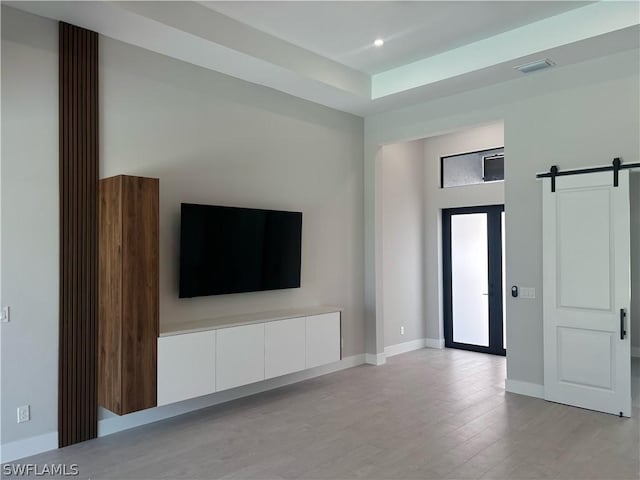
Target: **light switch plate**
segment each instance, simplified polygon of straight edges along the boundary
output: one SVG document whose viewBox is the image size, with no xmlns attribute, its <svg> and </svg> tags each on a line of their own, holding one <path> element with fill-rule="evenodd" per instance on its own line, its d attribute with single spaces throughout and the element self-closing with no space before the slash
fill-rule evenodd
<svg viewBox="0 0 640 480">
<path fill-rule="evenodd" d="M 525 299 L 534 299 L 536 298 L 536 294 L 535 289 L 534 287 L 521 287 L 520 290 L 520 298 Z"/>
</svg>

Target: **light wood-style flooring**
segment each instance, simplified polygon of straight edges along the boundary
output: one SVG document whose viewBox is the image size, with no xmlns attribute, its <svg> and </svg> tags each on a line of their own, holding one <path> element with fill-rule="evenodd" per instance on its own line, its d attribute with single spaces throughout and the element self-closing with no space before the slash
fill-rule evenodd
<svg viewBox="0 0 640 480">
<path fill-rule="evenodd" d="M 505 358 L 464 351 L 424 349 L 390 358 L 384 367 L 361 366 L 222 405 L 25 459 L 21 463 L 78 463 L 81 478 L 104 479 L 203 479 L 226 478 L 263 479 L 462 479 L 483 478 L 506 479 L 599 479 L 640 478 L 640 411 L 636 408 L 631 420 L 504 392 Z"/>
</svg>

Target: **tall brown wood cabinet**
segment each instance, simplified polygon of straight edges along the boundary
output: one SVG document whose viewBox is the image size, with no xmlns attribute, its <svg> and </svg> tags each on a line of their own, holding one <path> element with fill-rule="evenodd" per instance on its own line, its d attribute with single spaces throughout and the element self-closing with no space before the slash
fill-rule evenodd
<svg viewBox="0 0 640 480">
<path fill-rule="evenodd" d="M 159 222 L 159 179 L 120 175 L 100 180 L 99 191 L 99 282 L 98 331 L 99 343 L 98 366 L 98 395 L 99 405 L 117 414 L 121 415 L 156 406 L 157 400 L 157 339 L 159 332 L 159 242 L 158 238 Z"/>
</svg>

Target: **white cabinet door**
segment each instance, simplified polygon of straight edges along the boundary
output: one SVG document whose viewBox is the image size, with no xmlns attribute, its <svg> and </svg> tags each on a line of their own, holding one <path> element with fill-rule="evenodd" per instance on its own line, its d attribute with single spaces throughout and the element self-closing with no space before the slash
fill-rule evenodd
<svg viewBox="0 0 640 480">
<path fill-rule="evenodd" d="M 216 390 L 219 391 L 264 380 L 265 376 L 265 358 L 264 353 L 265 327 L 264 323 L 226 328 L 217 330 L 216 349 Z"/>
<path fill-rule="evenodd" d="M 339 361 L 340 359 L 340 346 L 341 342 L 340 333 L 340 312 L 331 313 L 307 317 L 306 322 L 306 368 L 310 368 Z"/>
<path fill-rule="evenodd" d="M 158 338 L 158 369 L 157 402 L 159 406 L 215 392 L 215 339 L 216 331 L 205 331 L 201 332 L 162 337 Z"/>
<path fill-rule="evenodd" d="M 266 378 L 271 378 L 299 371 L 305 369 L 305 344 L 306 340 L 305 336 L 306 328 L 305 317 L 269 322 L 265 323 L 265 374 Z"/>
</svg>

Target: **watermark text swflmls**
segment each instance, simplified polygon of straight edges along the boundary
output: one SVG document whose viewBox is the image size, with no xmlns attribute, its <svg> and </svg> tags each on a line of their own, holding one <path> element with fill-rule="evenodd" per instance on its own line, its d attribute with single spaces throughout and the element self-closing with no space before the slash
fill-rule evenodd
<svg viewBox="0 0 640 480">
<path fill-rule="evenodd" d="M 79 469 L 77 464 L 54 464 L 41 464 L 27 463 L 23 464 L 19 463 L 9 463 L 2 466 L 3 472 L 3 476 L 8 477 L 39 476 L 43 477 L 50 476 L 75 476 L 79 475 Z"/>
</svg>

